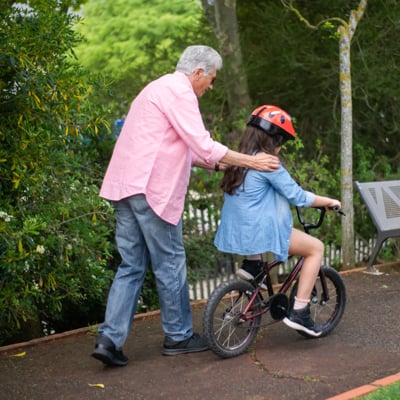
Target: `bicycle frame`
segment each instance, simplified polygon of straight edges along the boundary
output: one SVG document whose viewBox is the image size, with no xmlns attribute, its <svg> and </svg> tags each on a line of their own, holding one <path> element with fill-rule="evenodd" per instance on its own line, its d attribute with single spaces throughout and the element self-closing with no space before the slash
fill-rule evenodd
<svg viewBox="0 0 400 400">
<path fill-rule="evenodd" d="M 244 321 L 248 321 L 257 317 L 257 316 L 266 314 L 270 309 L 268 302 L 271 297 L 278 294 L 282 294 L 286 295 L 289 290 L 298 277 L 302 268 L 304 261 L 304 257 L 300 257 L 291 272 L 282 284 L 276 294 L 274 291 L 270 275 L 270 271 L 282 263 L 281 261 L 275 261 L 271 263 L 265 262 L 264 267 L 264 272 L 265 276 L 261 281 L 266 284 L 268 289 L 268 296 L 263 302 L 263 306 L 260 312 L 256 313 L 253 312 L 249 313 L 252 308 L 254 303 L 259 295 L 263 298 L 261 291 L 260 286 L 257 286 L 252 296 L 241 317 Z M 323 291 L 322 292 L 322 301 L 325 302 L 329 300 L 329 293 L 327 287 L 325 276 L 321 268 L 319 274 Z M 293 257 L 289 255 L 289 259 Z"/>
<path fill-rule="evenodd" d="M 243 313 L 243 320 L 248 321 L 260 315 L 266 314 L 270 310 L 269 299 L 276 294 L 282 294 L 286 295 L 289 290 L 298 277 L 304 264 L 304 257 L 299 257 L 294 267 L 288 276 L 281 285 L 278 291 L 274 293 L 270 272 L 276 267 L 282 264 L 282 261 L 274 261 L 270 263 L 266 262 L 264 264 L 264 276 L 261 281 L 263 283 L 267 285 L 268 298 L 263 301 L 263 306 L 260 312 L 256 313 L 251 313 L 248 317 L 248 313 L 251 309 L 256 299 L 260 294 L 263 299 L 260 287 L 260 285 L 257 286 L 248 304 Z M 318 222 L 314 224 L 305 223 L 300 213 L 300 209 L 296 207 L 299 221 L 304 226 L 304 230 L 307 234 L 312 229 L 318 228 L 322 224 L 325 214 L 325 209 L 319 208 L 321 213 Z M 322 298 L 321 302 L 326 302 L 330 299 L 325 276 L 321 268 L 319 272 L 319 277 L 321 281 L 322 291 Z M 287 259 L 290 259 L 295 256 L 290 255 Z"/>
</svg>

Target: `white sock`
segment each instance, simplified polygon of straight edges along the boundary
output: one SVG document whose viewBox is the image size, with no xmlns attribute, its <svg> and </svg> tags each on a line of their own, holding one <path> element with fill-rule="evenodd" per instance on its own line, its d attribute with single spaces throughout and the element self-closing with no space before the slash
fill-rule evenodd
<svg viewBox="0 0 400 400">
<path fill-rule="evenodd" d="M 295 300 L 293 308 L 295 310 L 299 310 L 305 308 L 309 302 L 309 300 L 307 299 L 300 299 L 295 296 Z"/>
</svg>

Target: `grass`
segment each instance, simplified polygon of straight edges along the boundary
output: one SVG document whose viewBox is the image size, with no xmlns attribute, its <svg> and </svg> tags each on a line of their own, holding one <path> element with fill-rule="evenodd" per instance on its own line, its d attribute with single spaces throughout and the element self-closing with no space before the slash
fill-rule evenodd
<svg viewBox="0 0 400 400">
<path fill-rule="evenodd" d="M 400 399 L 400 382 L 396 382 L 386 387 L 382 388 L 379 389 L 365 396 L 363 396 L 356 399 L 363 400 L 396 400 Z"/>
</svg>

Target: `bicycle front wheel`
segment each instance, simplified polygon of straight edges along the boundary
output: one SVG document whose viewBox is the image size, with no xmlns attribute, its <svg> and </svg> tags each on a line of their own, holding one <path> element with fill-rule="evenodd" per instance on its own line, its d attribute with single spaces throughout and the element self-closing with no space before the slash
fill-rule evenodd
<svg viewBox="0 0 400 400">
<path fill-rule="evenodd" d="M 261 311 L 261 306 L 262 298 L 258 293 L 252 302 L 251 301 L 256 289 L 249 282 L 241 280 L 233 280 L 223 283 L 217 287 L 211 295 L 205 307 L 203 315 L 203 325 L 204 335 L 208 342 L 209 348 L 216 354 L 222 358 L 230 358 L 243 354 L 252 344 L 260 327 L 261 318 L 261 314 L 253 316 Z"/>
<path fill-rule="evenodd" d="M 310 302 L 310 308 L 311 316 L 315 322 L 316 325 L 321 328 L 322 333 L 319 337 L 327 336 L 339 323 L 343 315 L 346 303 L 346 292 L 344 283 L 339 273 L 334 268 L 326 266 L 321 267 L 321 268 L 325 277 L 327 291 L 325 293 L 320 277 L 318 277 L 311 295 Z M 297 292 L 298 282 L 295 283 L 290 295 L 290 304 L 293 306 L 295 296 Z M 300 335 L 310 338 L 315 338 L 302 331 L 298 331 Z"/>
</svg>

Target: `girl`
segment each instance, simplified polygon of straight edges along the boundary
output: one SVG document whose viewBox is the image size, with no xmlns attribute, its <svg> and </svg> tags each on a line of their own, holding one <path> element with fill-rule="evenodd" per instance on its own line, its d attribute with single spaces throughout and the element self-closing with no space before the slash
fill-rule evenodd
<svg viewBox="0 0 400 400">
<path fill-rule="evenodd" d="M 290 327 L 316 337 L 321 334 L 320 328 L 316 326 L 310 314 L 310 296 L 321 265 L 325 247 L 321 241 L 293 227 L 293 220 L 290 208 L 290 203 L 299 207 L 324 207 L 328 209 L 342 206 L 338 200 L 320 196 L 302 189 L 291 177 L 286 169 L 281 164 L 276 172 L 263 172 L 230 165 L 226 170 L 220 186 L 225 192 L 220 224 L 214 242 L 219 251 L 238 254 L 245 256 L 242 266 L 237 272 L 238 277 L 247 280 L 256 280 L 261 271 L 263 252 L 272 252 L 277 260 L 286 261 L 289 254 L 306 257 L 300 276 L 298 289 L 293 308 L 283 322 Z M 264 105 L 254 110 L 249 120 L 239 146 L 239 151 L 246 154 L 253 155 L 261 152 L 278 155 L 283 144 L 296 136 L 290 116 L 283 110 L 273 105 Z"/>
</svg>

